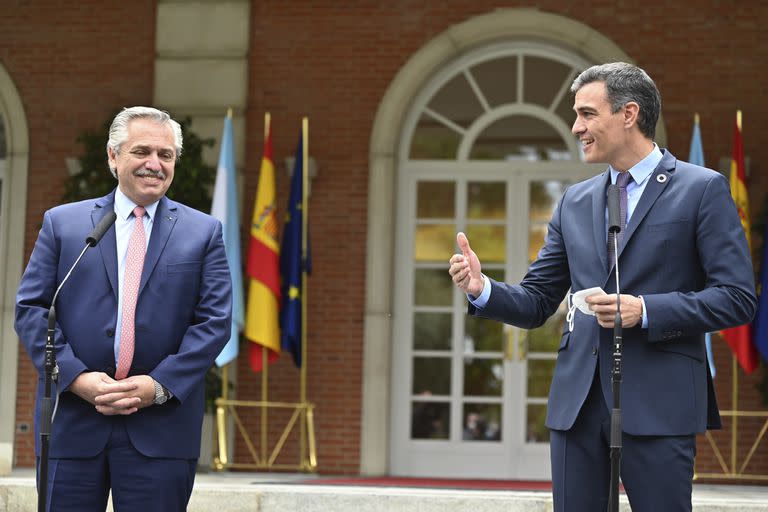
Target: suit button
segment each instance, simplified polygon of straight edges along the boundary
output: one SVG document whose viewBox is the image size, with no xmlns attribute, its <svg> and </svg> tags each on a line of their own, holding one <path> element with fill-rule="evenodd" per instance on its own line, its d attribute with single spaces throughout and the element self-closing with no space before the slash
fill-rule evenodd
<svg viewBox="0 0 768 512">
<path fill-rule="evenodd" d="M 106 334 L 109 337 L 113 337 L 114 335 L 115 334 L 113 329 L 107 329 Z"/>
<path fill-rule="evenodd" d="M 598 351 L 596 347 L 593 347 L 592 351 L 592 355 L 597 355 L 598 353 Z"/>
</svg>

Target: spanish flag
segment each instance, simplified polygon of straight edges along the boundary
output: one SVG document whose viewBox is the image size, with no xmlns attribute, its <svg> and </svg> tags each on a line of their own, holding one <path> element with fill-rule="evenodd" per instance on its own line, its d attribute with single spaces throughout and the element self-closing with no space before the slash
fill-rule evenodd
<svg viewBox="0 0 768 512">
<path fill-rule="evenodd" d="M 733 152 L 730 171 L 730 185 L 731 193 L 743 226 L 748 244 L 751 249 L 750 231 L 749 202 L 746 184 L 742 130 L 742 120 L 741 111 L 737 111 L 733 142 Z M 752 373 L 758 366 L 759 360 L 756 348 L 751 339 L 751 325 L 748 324 L 722 331 L 722 335 L 730 347 L 742 368 L 748 374 Z"/>
<path fill-rule="evenodd" d="M 278 229 L 276 210 L 276 192 L 270 121 L 270 113 L 265 116 L 265 135 L 264 150 L 250 232 L 250 241 L 246 268 L 249 279 L 249 291 L 245 324 L 245 336 L 254 343 L 250 346 L 249 357 L 253 371 L 258 372 L 262 370 L 265 352 L 267 362 L 271 363 L 280 356 L 280 333 L 278 319 L 280 296 L 279 245 L 277 241 Z"/>
</svg>

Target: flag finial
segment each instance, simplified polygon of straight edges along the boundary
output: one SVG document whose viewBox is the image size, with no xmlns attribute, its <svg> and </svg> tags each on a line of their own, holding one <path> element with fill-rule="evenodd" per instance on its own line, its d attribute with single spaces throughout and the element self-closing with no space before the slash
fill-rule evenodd
<svg viewBox="0 0 768 512">
<path fill-rule="evenodd" d="M 233 115 L 233 110 L 230 106 L 227 111 L 227 117 L 231 119 Z"/>
<path fill-rule="evenodd" d="M 695 113 L 694 116 L 694 122 L 696 125 L 700 124 L 700 115 L 697 113 Z"/>
<path fill-rule="evenodd" d="M 739 132 L 742 132 L 742 112 L 741 110 L 737 110 L 737 120 L 736 118 L 737 125 Z"/>
</svg>

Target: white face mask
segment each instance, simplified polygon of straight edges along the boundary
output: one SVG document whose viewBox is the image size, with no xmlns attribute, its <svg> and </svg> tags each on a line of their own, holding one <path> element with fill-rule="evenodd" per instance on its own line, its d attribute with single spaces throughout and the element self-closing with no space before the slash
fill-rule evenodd
<svg viewBox="0 0 768 512">
<path fill-rule="evenodd" d="M 577 309 L 586 315 L 595 316 L 595 312 L 591 310 L 585 300 L 587 297 L 598 294 L 604 294 L 605 292 L 599 287 L 593 287 L 573 293 L 569 293 L 568 298 L 568 313 L 566 319 L 569 325 L 569 330 L 573 332 L 575 311 Z"/>
</svg>

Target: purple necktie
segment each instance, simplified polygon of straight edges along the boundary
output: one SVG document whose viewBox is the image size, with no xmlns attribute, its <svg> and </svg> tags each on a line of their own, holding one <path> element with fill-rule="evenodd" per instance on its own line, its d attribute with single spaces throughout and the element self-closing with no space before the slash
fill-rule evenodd
<svg viewBox="0 0 768 512">
<path fill-rule="evenodd" d="M 135 312 L 146 250 L 146 236 L 143 221 L 145 210 L 142 206 L 138 206 L 134 209 L 135 223 L 128 245 L 123 283 L 123 294 L 121 332 L 117 366 L 115 379 L 119 380 L 125 378 L 129 372 L 133 360 L 135 339 Z"/>
<path fill-rule="evenodd" d="M 619 246 L 623 238 L 627 222 L 627 186 L 632 179 L 630 172 L 620 172 L 617 177 L 616 184 L 619 188 L 620 198 L 620 230 L 618 236 Z M 608 234 L 608 260 L 609 268 L 612 268 L 614 263 L 614 233 L 610 232 Z"/>
</svg>

